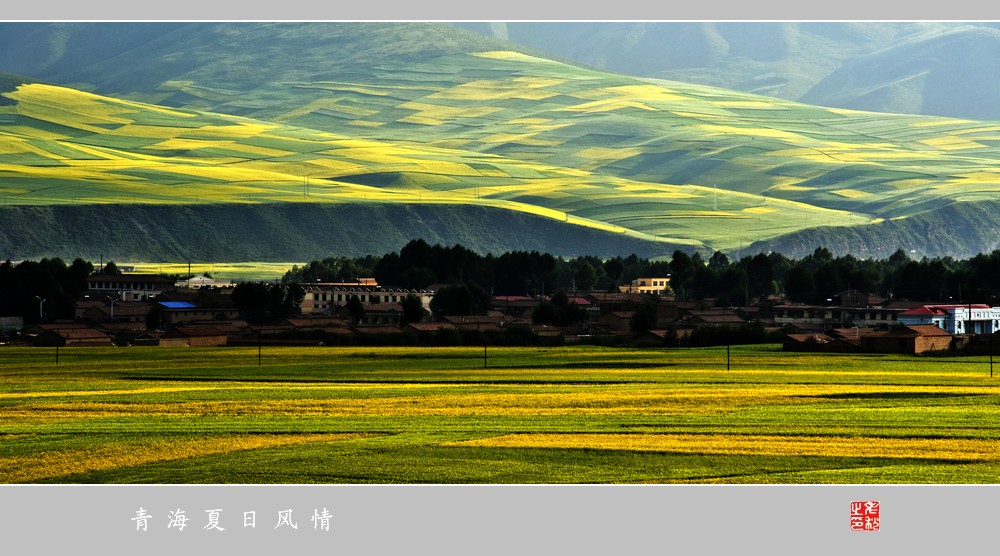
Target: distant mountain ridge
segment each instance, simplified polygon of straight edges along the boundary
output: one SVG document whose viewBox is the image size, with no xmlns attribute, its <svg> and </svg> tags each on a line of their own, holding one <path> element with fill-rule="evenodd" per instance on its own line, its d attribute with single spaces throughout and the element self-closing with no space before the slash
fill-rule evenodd
<svg viewBox="0 0 1000 556">
<path fill-rule="evenodd" d="M 1000 33 L 995 22 L 788 22 L 521 22 L 456 22 L 459 27 L 540 49 L 608 71 L 717 86 L 824 106 L 874 111 L 1000 120 L 1000 72 L 996 71 L 1000 53 Z"/>
<path fill-rule="evenodd" d="M 376 75 L 384 63 L 404 64 L 445 55 L 474 51 L 507 50 L 541 54 L 534 49 L 441 24 L 364 22 L 360 24 L 348 22 L 143 22 L 135 23 L 111 22 L 0 23 L 0 70 L 18 72 L 59 83 L 114 96 L 156 89 L 161 83 L 182 80 L 235 89 L 272 82 L 309 81 Z"/>
</svg>

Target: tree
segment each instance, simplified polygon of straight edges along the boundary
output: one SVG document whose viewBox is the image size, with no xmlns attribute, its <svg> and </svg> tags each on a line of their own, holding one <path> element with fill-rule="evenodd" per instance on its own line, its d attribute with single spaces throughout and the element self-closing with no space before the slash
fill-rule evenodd
<svg viewBox="0 0 1000 556">
<path fill-rule="evenodd" d="M 728 267 L 730 263 L 729 258 L 725 254 L 720 251 L 715 251 L 708 261 L 708 265 L 711 269 L 716 271 L 720 271 Z"/>
<path fill-rule="evenodd" d="M 694 285 L 695 266 L 700 260 L 699 256 L 698 262 L 686 253 L 680 250 L 675 250 L 670 263 L 671 275 L 671 287 L 680 299 L 685 299 L 691 296 Z"/>
<path fill-rule="evenodd" d="M 409 293 L 401 302 L 403 312 L 401 322 L 403 324 L 418 322 L 422 321 L 426 312 L 419 297 Z"/>
<path fill-rule="evenodd" d="M 278 322 L 287 318 L 297 312 L 305 295 L 304 289 L 297 284 L 270 284 L 262 282 L 245 282 L 237 285 L 233 290 L 232 299 L 234 304 L 246 320 L 254 324 L 269 322 Z"/>
<path fill-rule="evenodd" d="M 550 300 L 540 302 L 538 306 L 533 313 L 533 322 L 537 324 L 552 324 L 556 326 L 566 326 L 574 324 L 583 320 L 587 317 L 584 309 L 570 302 L 566 294 L 563 290 L 559 290 L 554 294 Z"/>
<path fill-rule="evenodd" d="M 464 316 L 483 313 L 489 308 L 490 300 L 489 294 L 475 283 L 464 283 L 441 288 L 433 297 L 430 304 L 431 310 L 436 317 L 451 316 Z"/>
<path fill-rule="evenodd" d="M 747 270 L 749 293 L 752 297 L 765 296 L 773 292 L 772 284 L 774 280 L 774 274 L 772 264 L 766 255 L 760 253 L 749 259 L 746 266 Z"/>
<path fill-rule="evenodd" d="M 149 330 L 155 330 L 163 328 L 165 320 L 165 311 L 159 303 L 153 305 L 153 306 L 147 314 L 145 320 L 146 328 Z"/>
<path fill-rule="evenodd" d="M 655 327 L 657 322 L 657 311 L 655 303 L 645 303 L 636 310 L 630 321 L 631 332 L 634 334 L 641 334 Z"/>
<path fill-rule="evenodd" d="M 247 282 L 238 284 L 232 292 L 232 301 L 239 311 L 242 317 L 252 324 L 259 324 L 269 320 L 269 309 L 271 302 L 270 292 L 266 284 L 262 282 Z"/>
<path fill-rule="evenodd" d="M 355 295 L 351 295 L 346 303 L 345 307 L 351 319 L 351 324 L 355 325 L 363 319 L 365 313 L 363 305 L 360 299 Z"/>
<path fill-rule="evenodd" d="M 801 264 L 795 264 L 789 271 L 786 277 L 785 291 L 792 301 L 803 302 L 816 302 L 818 298 L 815 285 L 812 274 Z"/>
<path fill-rule="evenodd" d="M 624 270 L 624 263 L 620 257 L 616 257 L 611 259 L 610 259 L 604 263 L 604 269 L 610 281 L 609 288 L 610 291 L 616 291 L 619 281 L 623 274 Z"/>
<path fill-rule="evenodd" d="M 597 279 L 597 273 L 593 266 L 588 261 L 583 261 L 577 270 L 574 279 L 576 288 L 580 290 L 591 290 L 593 287 Z"/>
<path fill-rule="evenodd" d="M 305 297 L 305 291 L 303 287 L 297 283 L 283 286 L 277 283 L 273 287 L 283 293 L 282 300 L 278 317 L 281 319 L 297 314 Z"/>
</svg>

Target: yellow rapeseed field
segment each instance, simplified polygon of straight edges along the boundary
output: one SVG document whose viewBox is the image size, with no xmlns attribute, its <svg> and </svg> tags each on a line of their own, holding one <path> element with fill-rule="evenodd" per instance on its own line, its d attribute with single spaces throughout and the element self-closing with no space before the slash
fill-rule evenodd
<svg viewBox="0 0 1000 556">
<path fill-rule="evenodd" d="M 940 136 L 919 141 L 919 142 L 945 151 L 958 150 L 978 149 L 987 148 L 986 145 L 970 140 L 955 136 Z"/>
<path fill-rule="evenodd" d="M 4 477 L 6 483 L 20 483 L 35 482 L 49 478 L 89 472 L 131 467 L 151 463 L 283 446 L 311 443 L 344 441 L 373 436 L 362 434 L 304 434 L 272 435 L 256 434 L 252 435 L 226 435 L 214 437 L 191 439 L 154 440 L 130 442 L 114 442 L 91 446 L 86 449 L 51 451 L 28 454 L 15 457 L 0 457 L 0 477 Z"/>
<path fill-rule="evenodd" d="M 451 443 L 447 445 L 484 447 L 527 448 L 594 449 L 667 452 L 695 454 L 757 455 L 906 458 L 935 460 L 990 461 L 1000 460 L 1000 451 L 996 450 L 995 441 L 991 439 L 939 439 L 874 437 L 750 435 L 732 434 L 585 434 L 515 434 Z"/>
<path fill-rule="evenodd" d="M 871 195 L 870 193 L 853 189 L 840 189 L 831 191 L 833 193 L 847 198 L 854 199 L 868 197 Z"/>
</svg>

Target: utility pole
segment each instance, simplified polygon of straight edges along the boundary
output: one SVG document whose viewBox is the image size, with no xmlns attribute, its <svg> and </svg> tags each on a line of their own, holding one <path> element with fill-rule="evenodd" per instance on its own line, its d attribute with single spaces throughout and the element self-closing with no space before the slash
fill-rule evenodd
<svg viewBox="0 0 1000 556">
<path fill-rule="evenodd" d="M 966 332 L 970 334 L 974 334 L 974 327 L 972 317 L 972 292 L 970 287 L 968 305 L 968 326 Z"/>
<path fill-rule="evenodd" d="M 488 368 L 488 359 L 487 346 L 488 344 L 486 331 L 482 327 L 483 324 L 482 317 L 477 317 L 477 330 L 481 332 L 483 336 L 483 348 L 484 346 L 483 355 L 483 359 L 484 369 Z"/>
<path fill-rule="evenodd" d="M 43 304 L 48 300 L 46 299 L 40 298 L 42 297 L 36 295 L 35 297 L 39 300 L 39 324 L 43 324 Z"/>
</svg>

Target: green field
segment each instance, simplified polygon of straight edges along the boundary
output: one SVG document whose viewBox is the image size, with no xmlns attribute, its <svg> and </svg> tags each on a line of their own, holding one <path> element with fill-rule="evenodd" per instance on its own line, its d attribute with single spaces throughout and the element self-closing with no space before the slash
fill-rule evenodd
<svg viewBox="0 0 1000 556">
<path fill-rule="evenodd" d="M 140 273 L 164 274 L 186 276 L 189 270 L 195 276 L 207 274 L 218 281 L 261 281 L 280 280 L 293 266 L 304 264 L 300 262 L 267 262 L 225 263 L 206 263 L 200 262 L 191 264 L 180 262 L 127 262 L 120 262 L 118 266 L 130 266 Z"/>
<path fill-rule="evenodd" d="M 1000 476 L 997 419 L 1000 414 L 1000 375 L 992 379 L 986 358 L 819 355 L 784 353 L 776 346 L 733 347 L 728 371 L 726 349 L 640 350 L 587 347 L 489 348 L 487 370 L 480 348 L 262 348 L 259 366 L 257 348 L 60 348 L 22 348 L 0 347 L 0 483 L 25 483 L 873 483 L 995 483 Z"/>
</svg>

